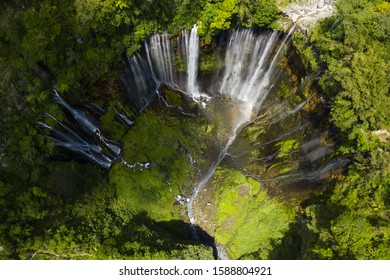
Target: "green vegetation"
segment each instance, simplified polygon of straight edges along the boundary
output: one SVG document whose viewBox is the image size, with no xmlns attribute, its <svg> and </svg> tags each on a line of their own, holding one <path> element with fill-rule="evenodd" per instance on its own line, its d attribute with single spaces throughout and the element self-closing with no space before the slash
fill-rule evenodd
<svg viewBox="0 0 390 280">
<path fill-rule="evenodd" d="M 201 165 L 205 146 L 198 145 L 196 139 L 205 144 L 207 122 L 202 118 L 187 118 L 170 116 L 167 108 L 163 116 L 149 110 L 136 119 L 136 124 L 122 139 L 126 153 L 125 159 L 130 163 L 151 161 L 151 168 L 142 170 L 138 165 L 133 169 L 117 164 L 110 170 L 109 174 L 89 164 L 80 165 L 74 162 L 49 161 L 46 170 L 37 167 L 39 173 L 29 178 L 18 177 L 12 174 L 5 174 L 0 185 L 0 206 L 3 210 L 1 218 L 3 222 L 0 228 L 0 243 L 4 249 L 0 254 L 2 258 L 41 259 L 213 259 L 212 249 L 190 240 L 189 226 L 183 219 L 184 206 L 174 204 L 176 194 L 186 195 L 190 183 L 196 179 L 195 167 L 190 163 L 190 155 Z M 20 185 L 28 179 L 35 182 L 31 187 Z M 176 131 L 183 131 L 179 138 Z"/>
<path fill-rule="evenodd" d="M 75 0 L 71 1 L 45 0 L 17 1 L 0 2 L 0 117 L 0 259 L 213 259 L 212 248 L 191 239 L 184 205 L 176 202 L 175 195 L 188 196 L 220 143 L 212 137 L 220 130 L 225 138 L 228 125 L 224 121 L 225 111 L 212 122 L 203 117 L 188 117 L 180 113 L 178 106 L 194 113 L 198 109 L 173 90 L 164 90 L 163 97 L 173 108 L 168 108 L 156 102 L 140 114 L 126 104 L 116 86 L 118 79 L 116 72 L 121 66 L 124 54 L 132 54 L 151 33 L 166 31 L 172 36 L 198 23 L 203 47 L 223 30 L 239 27 L 272 27 L 280 15 L 274 0 L 147 0 Z M 287 199 L 244 172 L 285 174 L 296 168 L 294 153 L 302 142 L 301 136 L 291 136 L 269 146 L 276 160 L 266 167 L 243 160 L 243 166 L 235 169 L 224 162 L 209 183 L 214 193 L 210 203 L 214 206 L 211 218 L 215 224 L 209 233 L 225 248 L 231 258 L 238 259 L 298 258 L 303 259 L 390 259 L 390 139 L 378 138 L 378 130 L 390 131 L 390 64 L 390 2 L 383 0 L 338 0 L 336 15 L 324 20 L 314 29 L 310 38 L 295 33 L 293 43 L 305 66 L 305 75 L 321 73 L 313 86 L 322 94 L 331 114 L 325 116 L 336 133 L 339 147 L 333 155 L 348 159 L 350 164 L 345 172 L 329 179 L 329 186 L 304 197 Z M 60 120 L 66 120 L 66 116 L 52 99 L 51 88 L 59 89 L 73 105 L 88 100 L 106 107 L 108 112 L 99 118 L 103 133 L 124 145 L 124 159 L 130 164 L 151 162 L 150 168 L 130 167 L 117 163 L 108 172 L 88 163 L 73 160 L 69 154 L 57 148 L 36 123 L 43 120 L 54 126 L 53 121 L 43 116 L 46 111 Z M 244 129 L 242 137 L 246 141 L 241 148 L 261 146 L 261 140 L 273 140 L 259 119 Z M 279 98 L 295 104 L 306 93 L 294 94 L 305 77 L 280 85 Z M 219 67 L 216 57 L 205 53 L 200 62 L 200 69 L 208 74 Z M 129 130 L 114 119 L 116 109 L 125 112 L 136 123 Z M 247 161 L 254 160 L 262 155 L 262 147 L 250 152 Z M 281 121 L 277 128 L 284 131 L 290 122 Z M 300 213 L 294 208 L 300 203 Z"/>
<path fill-rule="evenodd" d="M 199 70 L 202 72 L 210 72 L 214 71 L 220 67 L 222 66 L 220 61 L 218 61 L 216 55 L 213 53 L 207 54 L 209 53 L 202 53 L 202 55 L 199 60 Z"/>
<path fill-rule="evenodd" d="M 236 22 L 241 26 L 249 27 L 254 25 L 262 27 L 271 25 L 277 19 L 279 12 L 276 6 L 275 0 L 257 0 L 253 1 L 243 0 L 245 1 L 237 0 L 219 0 L 215 1 L 199 1 L 204 3 L 204 8 L 200 14 L 197 23 L 199 26 L 199 35 L 205 38 L 206 43 L 209 43 L 214 35 L 221 30 L 226 30 L 235 27 Z"/>
<path fill-rule="evenodd" d="M 250 2 L 201 0 L 197 1 L 81 0 L 67 1 L 45 0 L 21 1 L 1 1 L 0 9 L 0 70 L 2 77 L 0 84 L 1 121 L 0 130 L 0 217 L 1 221 L 0 234 L 1 258 L 211 258 L 210 249 L 197 245 L 187 245 L 168 232 L 187 238 L 185 223 L 173 222 L 182 219 L 182 210 L 175 206 L 173 195 L 181 192 L 185 194 L 196 173 L 189 160 L 190 154 L 200 166 L 204 159 L 201 155 L 206 147 L 198 144 L 208 142 L 203 139 L 211 127 L 205 127 L 205 120 L 177 118 L 177 112 L 165 112 L 166 118 L 149 111 L 137 119 L 133 130 L 128 131 L 114 119 L 115 110 L 122 110 L 131 117 L 135 117 L 118 96 L 116 70 L 121 64 L 123 53 L 130 54 L 137 50 L 145 38 L 154 32 L 169 31 L 173 36 L 184 28 L 190 28 L 196 23 L 201 23 L 205 38 L 210 38 L 221 29 L 237 26 L 244 21 L 250 26 Z M 111 138 L 124 142 L 125 158 L 128 162 L 150 161 L 157 165 L 141 172 L 138 168 L 131 170 L 117 164 L 108 174 L 88 164 L 69 161 L 69 155 L 55 148 L 53 143 L 37 125 L 46 111 L 62 121 L 65 117 L 59 106 L 52 103 L 51 88 L 57 88 L 73 105 L 88 100 L 102 105 L 106 103 L 107 113 L 100 118 L 102 131 Z M 173 94 L 167 94 L 168 103 L 183 103 Z M 164 226 L 155 224 L 156 220 L 164 222 Z M 124 199 L 130 201 L 132 205 L 124 204 Z M 55 124 L 49 119 L 45 119 L 51 125 Z"/>
<path fill-rule="evenodd" d="M 279 142 L 274 146 L 279 148 L 279 152 L 278 153 L 277 158 L 280 158 L 288 156 L 292 150 L 298 148 L 298 144 L 296 140 L 292 139 L 287 140 L 282 142 Z"/>
<path fill-rule="evenodd" d="M 314 32 L 311 41 L 320 54 L 319 60 L 326 66 L 326 70 L 320 81 L 322 89 L 332 101 L 331 117 L 339 130 L 341 141 L 340 153 L 353 160 L 348 172 L 336 182 L 335 190 L 309 202 L 307 225 L 309 231 L 308 248 L 303 257 L 331 259 L 335 258 L 358 259 L 388 259 L 390 255 L 389 219 L 390 215 L 390 175 L 389 171 L 390 147 L 389 141 L 379 139 L 373 131 L 390 128 L 390 116 L 387 109 L 389 104 L 390 67 L 389 63 L 390 45 L 389 37 L 390 3 L 386 1 L 350 1 L 340 0 L 337 4 L 337 14 L 321 23 Z"/>
<path fill-rule="evenodd" d="M 119 110 L 128 116 L 133 120 L 135 116 L 126 108 L 127 106 L 122 103 L 122 100 L 113 100 L 108 104 L 106 113 L 100 117 L 100 123 L 101 129 L 105 135 L 106 135 L 111 139 L 118 141 L 122 139 L 127 130 L 128 129 L 118 121 L 112 121 L 115 119 L 115 115 L 118 114 L 118 110 Z"/>
<path fill-rule="evenodd" d="M 313 50 L 313 48 L 310 44 L 309 39 L 304 35 L 300 33 L 295 33 L 293 36 L 293 41 L 294 45 L 298 51 L 301 58 L 305 66 L 305 68 L 311 71 L 315 72 L 319 70 L 319 68 L 315 54 Z"/>
<path fill-rule="evenodd" d="M 282 243 L 282 239 L 289 228 L 289 224 L 294 222 L 295 214 L 293 210 L 267 195 L 267 191 L 261 187 L 259 183 L 253 179 L 246 177 L 238 171 L 225 168 L 219 167 L 214 176 L 212 184 L 215 188 L 213 203 L 217 208 L 215 215 L 216 228 L 215 229 L 215 237 L 216 241 L 225 247 L 227 252 L 232 259 L 267 259 L 277 257 L 274 251 Z"/>
<path fill-rule="evenodd" d="M 118 200 L 125 201 L 130 208 L 137 212 L 147 212 L 150 218 L 156 221 L 166 221 L 182 218 L 178 215 L 175 215 L 173 205 L 175 201 L 174 196 L 178 194 L 185 195 L 190 191 L 189 187 L 196 182 L 196 171 L 190 160 L 195 160 L 198 164 L 202 164 L 206 147 L 203 143 L 207 143 L 206 122 L 201 118 L 181 118 L 158 115 L 147 109 L 137 120 L 135 125 L 122 139 L 126 153 L 124 159 L 131 164 L 137 162 L 151 162 L 152 168 L 141 170 L 137 166 L 133 171 L 122 165 L 114 166 L 110 172 L 110 182 L 116 186 Z M 184 208 L 176 210 L 185 211 Z"/>
</svg>

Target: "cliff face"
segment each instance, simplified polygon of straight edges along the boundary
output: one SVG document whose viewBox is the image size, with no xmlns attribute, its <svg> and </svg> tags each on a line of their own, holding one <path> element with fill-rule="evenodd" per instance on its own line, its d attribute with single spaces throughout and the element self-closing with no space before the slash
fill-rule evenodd
<svg viewBox="0 0 390 280">
<path fill-rule="evenodd" d="M 297 0 L 282 7 L 282 5 L 279 7 L 284 14 L 295 24 L 296 24 L 298 29 L 307 34 L 311 34 L 311 30 L 318 21 L 325 18 L 332 16 L 335 10 L 335 4 L 336 0 Z"/>
</svg>

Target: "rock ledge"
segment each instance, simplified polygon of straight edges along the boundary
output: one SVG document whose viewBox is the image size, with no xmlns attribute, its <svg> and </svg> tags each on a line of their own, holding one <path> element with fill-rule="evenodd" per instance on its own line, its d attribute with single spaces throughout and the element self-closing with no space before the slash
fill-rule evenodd
<svg viewBox="0 0 390 280">
<path fill-rule="evenodd" d="M 298 29 L 299 29 L 310 36 L 311 31 L 314 26 L 318 21 L 333 15 L 335 11 L 335 4 L 336 0 L 299 0 L 295 3 L 291 3 L 283 7 L 279 7 L 282 12 L 291 20 L 293 24 L 296 24 Z"/>
</svg>

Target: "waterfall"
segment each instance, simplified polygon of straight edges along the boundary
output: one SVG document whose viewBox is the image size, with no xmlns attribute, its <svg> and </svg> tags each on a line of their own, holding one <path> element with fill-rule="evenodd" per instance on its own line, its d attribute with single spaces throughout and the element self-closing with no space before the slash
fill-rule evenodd
<svg viewBox="0 0 390 280">
<path fill-rule="evenodd" d="M 157 77 L 160 83 L 164 83 L 170 85 L 174 87 L 177 86 L 174 76 L 172 63 L 173 55 L 174 54 L 173 49 L 172 42 L 170 41 L 167 33 L 160 34 L 156 34 L 151 37 L 149 43 L 150 45 L 149 50 L 150 54 L 148 64 L 152 66 L 151 71 L 155 71 L 157 73 Z M 148 46 L 146 43 L 145 47 L 147 50 Z"/>
<path fill-rule="evenodd" d="M 278 69 L 277 64 L 283 51 L 292 36 L 293 28 L 282 39 L 279 31 L 258 33 L 251 29 L 242 29 L 232 30 L 228 35 L 227 44 L 216 51 L 222 54 L 223 59 L 218 70 L 214 72 L 214 76 L 207 80 L 209 84 L 202 82 L 202 89 L 197 81 L 198 71 L 198 62 L 200 53 L 199 38 L 197 34 L 198 28 L 195 24 L 191 31 L 184 30 L 181 36 L 177 37 L 175 41 L 170 39 L 166 33 L 153 35 L 145 43 L 141 51 L 128 60 L 132 74 L 132 85 L 138 78 L 139 95 L 146 90 L 155 93 L 161 84 L 166 84 L 173 88 L 185 93 L 196 101 L 203 102 L 202 97 L 210 98 L 204 92 L 212 93 L 215 97 L 226 96 L 230 100 L 235 112 L 233 118 L 229 134 L 221 148 L 217 157 L 195 187 L 190 200 L 187 204 L 187 210 L 191 225 L 192 233 L 195 239 L 199 239 L 196 227 L 196 221 L 193 204 L 197 196 L 204 188 L 227 153 L 229 148 L 245 123 L 249 122 L 252 116 L 258 113 L 265 99 L 273 86 L 274 81 L 278 75 Z M 183 60 L 186 64 L 186 72 L 183 71 Z M 143 94 L 150 99 L 151 94 Z M 148 105 L 144 101 L 143 106 Z"/>
<path fill-rule="evenodd" d="M 238 112 L 234 119 L 231 131 L 228 139 L 221 149 L 216 159 L 210 166 L 208 170 L 195 187 L 187 207 L 188 216 L 190 220 L 193 237 L 199 239 L 196 228 L 196 221 L 193 204 L 197 196 L 204 188 L 215 172 L 217 168 L 226 155 L 230 146 L 231 146 L 243 125 L 251 119 L 252 113 L 257 113 L 261 107 L 262 103 L 272 87 L 272 81 L 280 55 L 292 32 L 288 33 L 280 45 L 277 48 L 278 38 L 278 32 L 275 31 L 270 35 L 263 34 L 257 35 L 250 29 L 244 30 L 235 30 L 230 33 L 224 61 L 225 66 L 219 75 L 223 77 L 212 87 L 217 89 L 218 93 L 230 97 Z"/>
<path fill-rule="evenodd" d="M 276 73 L 276 67 L 280 57 L 281 52 L 290 37 L 292 30 L 287 34 L 277 48 L 278 41 L 280 43 L 279 34 L 276 30 L 270 34 L 255 34 L 252 29 L 245 29 L 243 30 L 235 30 L 231 32 L 225 56 L 225 67 L 223 70 L 222 76 L 217 87 L 217 91 L 221 94 L 227 95 L 239 103 L 245 108 L 246 122 L 252 113 L 256 113 L 261 106 L 270 89 L 273 85 L 272 82 Z"/>
<path fill-rule="evenodd" d="M 50 136 L 54 141 L 56 146 L 63 148 L 105 169 L 109 169 L 114 162 L 115 157 L 109 153 L 103 150 L 101 146 L 94 143 L 88 139 L 80 136 L 78 132 L 67 126 L 49 114 L 46 115 L 51 118 L 60 126 L 62 130 L 58 129 L 54 127 L 50 126 L 44 122 L 40 122 L 38 123 L 41 128 L 48 129 L 50 132 Z"/>
<path fill-rule="evenodd" d="M 53 116 L 47 113 L 46 116 L 52 119 L 59 125 L 60 129 L 53 127 L 42 121 L 38 122 L 39 126 L 44 129 L 48 129 L 50 133 L 49 137 L 53 139 L 56 146 L 67 150 L 78 156 L 95 164 L 103 168 L 108 169 L 119 159 L 122 151 L 121 146 L 118 142 L 106 138 L 101 132 L 96 122 L 92 119 L 83 111 L 72 106 L 60 96 L 60 94 L 55 90 L 53 90 L 54 100 L 57 104 L 61 105 L 69 114 L 72 118 L 72 125 L 69 126 L 58 120 Z M 94 110 L 98 110 L 98 105 L 93 105 Z M 92 107 L 91 103 L 88 107 Z M 99 107 L 101 113 L 102 108 Z"/>
<path fill-rule="evenodd" d="M 195 24 L 192 29 L 189 38 L 188 36 L 188 32 L 185 32 L 184 35 L 186 48 L 187 70 L 187 92 L 191 95 L 196 99 L 200 98 L 199 97 L 197 82 L 196 78 L 197 78 L 198 71 L 199 45 L 199 38 L 197 32 L 198 27 Z"/>
<path fill-rule="evenodd" d="M 254 35 L 252 30 L 248 29 L 242 31 L 236 30 L 232 32 L 228 47 L 226 53 L 226 66 L 224 72 L 225 72 L 219 90 L 220 93 L 227 94 L 236 99 L 248 102 L 251 97 L 256 96 L 256 93 L 261 91 L 262 89 L 255 86 L 255 82 L 261 82 L 265 69 L 267 66 L 266 62 L 273 47 L 276 42 L 277 33 L 273 31 L 271 38 L 268 39 L 263 36 L 259 38 Z M 252 92 L 254 88 L 257 92 Z"/>
<path fill-rule="evenodd" d="M 132 100 L 141 110 L 146 107 L 158 91 L 161 84 L 166 84 L 175 89 L 182 91 L 197 101 L 210 98 L 204 92 L 211 90 L 199 88 L 197 81 L 200 51 L 198 31 L 198 26 L 194 25 L 191 31 L 184 30 L 181 35 L 174 40 L 170 39 L 167 33 L 155 34 L 145 41 L 143 48 L 132 57 L 127 59 L 127 65 L 121 76 L 123 84 L 123 89 Z M 274 73 L 281 51 L 291 34 L 293 28 L 280 44 L 280 32 L 264 33 L 258 34 L 251 29 L 238 29 L 230 32 L 226 50 L 223 70 L 219 77 L 212 81 L 214 88 L 211 92 L 227 95 L 245 107 L 246 114 L 249 118 L 254 108 L 260 108 L 261 104 L 271 87 Z M 184 61 L 186 66 L 186 73 L 182 70 Z M 279 44 L 279 48 L 275 47 Z"/>
<path fill-rule="evenodd" d="M 199 92 L 197 81 L 198 70 L 199 46 L 199 37 L 197 33 L 198 26 L 195 24 L 191 31 L 183 30 L 182 35 L 176 38 L 176 41 L 169 38 L 168 33 L 155 34 L 145 41 L 142 49 L 126 60 L 125 65 L 125 69 L 120 73 L 122 84 L 122 89 L 137 107 L 142 111 L 150 102 L 153 99 L 161 84 L 165 84 L 186 94 L 196 100 L 207 96 Z M 187 67 L 185 75 L 183 72 L 178 61 L 184 61 Z"/>
<path fill-rule="evenodd" d="M 121 87 L 125 94 L 133 103 L 138 109 L 142 111 L 150 102 L 155 94 L 159 86 L 159 82 L 150 64 L 149 54 L 147 51 L 147 57 L 146 59 L 139 54 L 138 53 L 131 57 L 126 59 L 125 64 L 124 70 L 120 74 L 121 82 Z"/>
</svg>

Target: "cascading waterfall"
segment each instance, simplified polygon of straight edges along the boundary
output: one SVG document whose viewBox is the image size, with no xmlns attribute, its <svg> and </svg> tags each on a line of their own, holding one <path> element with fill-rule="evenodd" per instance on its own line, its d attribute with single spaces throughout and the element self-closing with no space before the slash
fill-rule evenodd
<svg viewBox="0 0 390 280">
<path fill-rule="evenodd" d="M 270 88 L 273 86 L 272 82 L 275 71 L 281 52 L 294 29 L 293 26 L 275 51 L 276 46 L 279 40 L 278 32 L 274 31 L 269 37 L 263 34 L 259 35 L 255 34 L 252 29 L 236 30 L 231 33 L 226 53 L 224 73 L 219 85 L 218 92 L 230 96 L 234 100 L 242 101 L 246 109 L 246 113 L 251 114 L 253 110 L 258 111 L 261 107 L 261 105 L 268 93 Z"/>
<path fill-rule="evenodd" d="M 233 99 L 242 101 L 250 106 L 249 111 L 251 110 L 260 93 L 264 92 L 264 86 L 269 84 L 269 81 L 266 81 L 264 76 L 269 56 L 277 41 L 277 32 L 273 32 L 269 39 L 264 36 L 258 38 L 254 35 L 252 30 L 248 29 L 246 30 L 233 32 L 230 39 L 226 54 L 226 66 L 224 75 L 220 85 L 219 92 L 225 94 L 230 95 Z"/>
<path fill-rule="evenodd" d="M 136 97 L 136 102 L 141 109 L 147 105 L 153 95 L 159 88 L 162 83 L 186 93 L 195 100 L 202 102 L 201 98 L 206 92 L 216 97 L 227 96 L 234 108 L 234 114 L 229 134 L 216 159 L 211 165 L 206 173 L 200 180 L 194 189 L 190 200 L 187 204 L 187 210 L 191 225 L 193 235 L 195 239 L 199 238 L 196 229 L 196 222 L 193 205 L 198 194 L 204 187 L 213 175 L 216 169 L 224 158 L 227 152 L 243 125 L 259 112 L 262 104 L 273 86 L 273 82 L 278 75 L 277 64 L 294 28 L 281 40 L 281 32 L 265 32 L 260 34 L 251 29 L 241 29 L 230 31 L 227 45 L 222 47 L 224 51 L 224 60 L 220 69 L 214 78 L 209 80 L 210 85 L 204 85 L 201 89 L 197 82 L 198 70 L 198 61 L 200 53 L 199 39 L 196 24 L 191 31 L 183 31 L 181 36 L 174 41 L 169 39 L 166 33 L 153 35 L 145 43 L 141 51 L 128 60 L 129 64 L 128 68 L 132 75 L 125 75 L 124 81 L 131 86 L 137 96 L 141 95 L 147 97 L 149 101 Z M 177 61 L 181 59 L 186 61 L 186 73 Z"/>
<path fill-rule="evenodd" d="M 183 92 L 198 101 L 201 97 L 209 98 L 199 86 L 197 81 L 199 52 L 199 38 L 197 32 L 198 27 L 194 25 L 191 32 L 184 30 L 181 37 L 177 38 L 176 46 L 166 33 L 155 34 L 146 41 L 142 50 L 127 60 L 127 67 L 122 76 L 124 89 L 141 110 L 150 102 L 161 84 L 166 84 Z M 276 51 L 276 46 L 280 41 L 279 32 L 275 31 L 270 34 L 256 34 L 251 28 L 231 31 L 225 57 L 225 65 L 218 79 L 213 80 L 213 85 L 207 91 L 226 95 L 243 104 L 246 114 L 251 114 L 254 108 L 259 108 L 272 85 L 271 81 L 282 48 L 291 34 L 292 28 Z M 178 59 L 185 59 L 187 68 L 186 69 L 186 76 L 177 64 Z"/>
<path fill-rule="evenodd" d="M 146 107 L 158 91 L 161 84 L 165 84 L 184 92 L 195 99 L 199 97 L 196 78 L 198 69 L 199 45 L 199 38 L 197 34 L 197 27 L 195 24 L 190 33 L 187 31 L 183 31 L 183 36 L 178 40 L 178 44 L 183 47 L 177 48 L 176 55 L 172 42 L 169 38 L 167 33 L 153 35 L 145 44 L 143 49 L 144 53 L 137 53 L 131 57 L 127 58 L 125 71 L 121 73 L 122 82 L 124 87 L 123 90 L 130 95 L 133 102 L 140 110 Z M 80 136 L 78 131 L 67 126 L 50 115 L 49 115 L 62 129 L 62 131 L 43 122 L 39 123 L 40 127 L 49 130 L 57 146 L 64 148 L 101 167 L 107 169 L 111 167 L 113 163 L 120 162 L 131 168 L 139 167 L 147 168 L 152 164 L 148 163 L 142 163 L 130 164 L 126 162 L 120 157 L 121 149 L 120 144 L 104 137 L 101 133 L 98 124 L 92 119 L 87 116 L 84 111 L 74 108 L 63 99 L 55 89 L 54 92 L 54 101 L 62 106 L 72 117 L 86 137 Z M 185 80 L 177 71 L 173 62 L 175 55 L 185 57 L 187 64 L 187 76 Z M 116 117 L 121 123 L 127 127 L 132 126 L 133 122 L 126 117 L 122 112 L 117 111 Z M 90 109 L 99 115 L 104 113 L 104 109 L 87 103 L 86 109 Z M 94 138 L 97 138 L 97 143 L 94 143 Z"/>
<path fill-rule="evenodd" d="M 86 114 L 83 110 L 75 108 L 65 101 L 56 90 L 53 90 L 54 96 L 54 101 L 65 109 L 73 119 L 73 123 L 70 127 L 58 120 L 53 116 L 47 113 L 45 115 L 53 120 L 59 125 L 60 129 L 49 125 L 43 121 L 38 122 L 39 127 L 46 129 L 50 132 L 48 137 L 54 140 L 55 145 L 69 151 L 78 156 L 93 163 L 102 168 L 109 169 L 114 163 L 118 162 L 123 164 L 129 168 L 133 169 L 138 167 L 142 169 L 151 167 L 153 164 L 149 162 L 143 163 L 137 162 L 134 164 L 127 163 L 121 156 L 122 151 L 121 144 L 105 137 L 101 132 L 97 123 Z M 127 127 L 129 127 L 134 123 L 122 112 L 116 109 L 117 113 L 115 116 L 117 120 Z M 86 103 L 85 107 L 98 114 L 103 114 L 105 110 L 96 104 Z"/>
<path fill-rule="evenodd" d="M 193 190 L 191 197 L 187 200 L 187 211 L 194 239 L 201 240 L 196 225 L 194 203 L 198 195 L 205 187 L 225 157 L 242 128 L 263 116 L 257 116 L 266 98 L 278 80 L 281 72 L 277 65 L 291 37 L 294 27 L 285 36 L 276 31 L 259 33 L 251 29 L 241 29 L 229 31 L 225 46 L 223 42 L 216 52 L 223 57 L 209 78 L 204 78 L 204 72 L 199 73 L 199 60 L 200 52 L 199 37 L 197 33 L 198 28 L 195 24 L 191 31 L 184 30 L 181 35 L 174 40 L 170 39 L 167 33 L 155 34 L 145 41 L 143 48 L 125 61 L 126 65 L 124 71 L 120 73 L 124 91 L 141 111 L 149 104 L 160 90 L 161 85 L 167 85 L 171 88 L 186 94 L 200 104 L 206 101 L 223 103 L 222 107 L 228 103 L 229 109 L 221 119 L 228 124 L 221 129 L 222 138 L 218 135 L 221 145 L 216 157 Z M 43 122 L 38 123 L 43 128 L 48 129 L 57 146 L 68 150 L 108 170 L 116 161 L 132 169 L 154 167 L 153 163 L 137 163 L 132 164 L 125 162 L 121 156 L 121 145 L 104 137 L 101 133 L 97 124 L 81 110 L 71 106 L 54 90 L 55 102 L 61 105 L 73 118 L 77 127 L 68 126 L 49 115 L 60 127 L 60 130 Z M 306 174 L 298 172 L 267 180 L 279 180 L 286 184 L 304 180 L 312 180 L 325 177 L 328 171 L 347 163 L 332 162 Z M 319 138 L 302 145 L 301 149 L 305 154 L 305 160 L 314 163 L 333 151 L 333 146 L 315 145 Z M 273 107 L 269 113 L 270 117 L 265 124 L 269 125 L 280 122 L 299 111 L 313 96 L 284 112 L 285 106 Z M 116 118 L 129 129 L 134 123 L 122 112 L 115 108 Z M 261 145 L 268 145 L 285 138 L 292 133 L 303 129 L 308 124 L 304 124 L 268 142 L 264 141 Z M 100 116 L 105 113 L 105 109 L 93 104 L 86 104 L 85 107 Z M 279 153 L 275 152 L 268 156 L 260 157 L 254 160 L 272 161 Z M 220 258 L 227 258 L 227 254 L 217 244 L 216 248 Z M 78 127 L 84 133 L 79 135 Z M 244 154 L 240 154 L 232 157 L 239 157 Z M 171 106 L 165 101 L 167 106 Z"/>
<path fill-rule="evenodd" d="M 74 153 L 105 169 L 110 168 L 113 163 L 118 160 L 121 150 L 120 144 L 104 137 L 101 133 L 98 125 L 81 110 L 73 107 L 62 98 L 56 90 L 54 90 L 54 101 L 62 106 L 71 116 L 74 122 L 83 133 L 80 133 L 76 130 L 69 127 L 49 114 L 45 114 L 55 121 L 60 126 L 62 130 L 56 128 L 49 125 L 44 122 L 38 122 L 39 126 L 50 131 L 51 136 L 54 140 L 56 146 L 61 147 Z M 97 143 L 92 139 L 97 138 Z"/>
<path fill-rule="evenodd" d="M 225 67 L 220 74 L 222 78 L 217 86 L 217 91 L 221 94 L 229 96 L 236 107 L 238 112 L 234 119 L 230 135 L 227 141 L 220 151 L 216 159 L 211 165 L 208 170 L 195 187 L 187 208 L 193 235 L 195 239 L 199 238 L 196 229 L 196 221 L 193 207 L 193 203 L 199 193 L 205 186 L 215 172 L 243 125 L 250 120 L 252 114 L 258 112 L 272 85 L 272 78 L 276 73 L 276 64 L 280 57 L 281 52 L 291 34 L 287 34 L 281 44 L 277 48 L 278 38 L 278 32 L 274 31 L 269 37 L 263 34 L 257 35 L 250 29 L 244 30 L 236 30 L 231 33 L 225 56 Z"/>
<path fill-rule="evenodd" d="M 147 106 L 154 97 L 161 84 L 165 84 L 186 94 L 195 100 L 199 100 L 202 97 L 208 98 L 208 96 L 199 92 L 197 81 L 198 69 L 198 60 L 200 51 L 199 42 L 199 37 L 197 33 L 198 26 L 195 24 L 191 31 L 184 30 L 181 36 L 177 37 L 175 48 L 174 40 L 170 39 L 167 33 L 157 34 L 152 35 L 148 40 L 146 40 L 142 49 L 130 58 L 127 58 L 125 70 L 121 73 L 122 89 L 138 108 L 141 110 Z M 179 69 L 178 60 L 185 60 L 187 68 L 185 73 Z"/>
<path fill-rule="evenodd" d="M 156 79 L 161 83 L 167 84 L 172 86 L 177 87 L 177 82 L 174 76 L 172 61 L 173 55 L 174 55 L 172 43 L 169 39 L 167 32 L 160 34 L 156 34 L 151 37 L 149 44 L 150 55 L 148 59 L 148 64 L 152 66 L 151 71 L 155 71 L 157 75 Z M 149 48 L 146 42 L 145 49 Z"/>
<path fill-rule="evenodd" d="M 199 99 L 199 95 L 197 81 L 198 68 L 199 48 L 199 37 L 197 34 L 197 30 L 198 28 L 196 24 L 192 29 L 189 38 L 188 36 L 188 32 L 184 32 L 184 38 L 186 46 L 187 73 L 187 92 L 192 95 L 195 99 Z"/>
<path fill-rule="evenodd" d="M 152 70 L 153 68 L 148 65 L 149 59 L 145 60 L 142 56 L 137 53 L 133 56 L 126 59 L 125 63 L 126 67 L 122 73 L 120 73 L 122 84 L 122 89 L 125 93 L 132 101 L 141 111 L 147 106 L 152 99 L 156 92 L 159 86 L 159 82 L 156 76 Z"/>
</svg>

